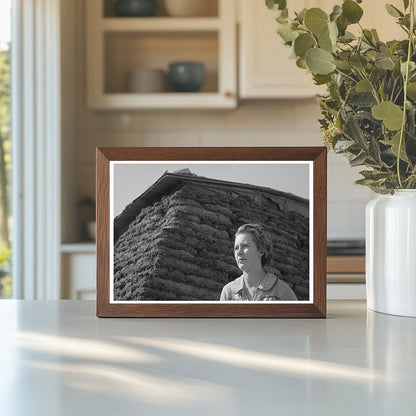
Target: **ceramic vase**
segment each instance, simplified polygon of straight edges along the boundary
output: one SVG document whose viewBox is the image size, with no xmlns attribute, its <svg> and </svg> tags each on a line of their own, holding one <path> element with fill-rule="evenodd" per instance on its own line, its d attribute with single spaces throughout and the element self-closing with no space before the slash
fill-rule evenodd
<svg viewBox="0 0 416 416">
<path fill-rule="evenodd" d="M 368 203 L 366 209 L 366 277 L 367 305 L 369 309 L 379 312 L 396 315 L 416 317 L 416 190 L 397 190 L 393 195 L 377 197 Z"/>
</svg>

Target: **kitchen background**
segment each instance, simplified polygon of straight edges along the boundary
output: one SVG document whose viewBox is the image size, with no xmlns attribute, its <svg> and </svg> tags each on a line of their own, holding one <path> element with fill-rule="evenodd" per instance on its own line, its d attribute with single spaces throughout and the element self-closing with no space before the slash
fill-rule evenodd
<svg viewBox="0 0 416 416">
<path fill-rule="evenodd" d="M 95 190 L 95 147 L 110 146 L 322 146 L 322 136 L 318 121 L 320 113 L 316 98 L 308 91 L 302 94 L 303 84 L 311 89 L 311 81 L 299 80 L 294 62 L 289 60 L 290 49 L 284 47 L 276 32 L 273 13 L 267 10 L 263 1 L 241 0 L 227 0 L 236 6 L 238 36 L 235 51 L 237 58 L 237 76 L 240 92 L 237 107 L 233 109 L 163 109 L 95 110 L 87 107 L 87 56 L 87 29 L 86 1 L 76 0 L 63 3 L 62 8 L 62 182 L 63 189 L 62 196 L 62 237 L 63 269 L 74 275 L 74 271 L 94 268 L 94 261 L 83 259 L 74 262 L 74 253 L 90 255 L 94 249 L 73 245 L 83 238 L 81 218 L 79 214 L 79 202 L 87 197 L 94 198 Z M 347 240 L 364 238 L 365 204 L 375 195 L 365 187 L 354 184 L 360 169 L 351 168 L 345 159 L 330 152 L 328 158 L 328 239 Z M 264 94 L 247 92 L 247 75 L 252 70 L 253 60 L 248 58 L 262 53 L 259 63 L 267 73 L 267 83 L 275 72 L 274 80 L 287 88 L 291 81 L 296 92 L 272 95 L 277 86 L 263 86 Z M 307 6 L 318 4 L 329 11 L 335 2 L 330 0 L 305 1 L 301 2 Z M 247 14 L 254 19 L 254 29 L 259 31 L 258 37 L 252 36 L 251 28 L 246 28 Z M 65 283 L 65 272 L 62 292 L 75 296 L 72 287 L 75 282 Z M 372 12 L 369 18 L 380 26 L 384 18 Z M 368 7 L 377 0 L 367 0 Z M 282 73 L 287 78 L 278 80 Z M 300 9 L 300 1 L 295 5 Z"/>
</svg>

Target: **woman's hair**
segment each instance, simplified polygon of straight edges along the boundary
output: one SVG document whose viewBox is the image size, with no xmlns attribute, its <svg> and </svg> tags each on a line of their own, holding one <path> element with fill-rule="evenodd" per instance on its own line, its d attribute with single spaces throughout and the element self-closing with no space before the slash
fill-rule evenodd
<svg viewBox="0 0 416 416">
<path fill-rule="evenodd" d="M 252 224 L 244 224 L 240 226 L 234 236 L 245 233 L 249 233 L 251 234 L 256 245 L 258 250 L 262 253 L 261 264 L 263 268 L 264 268 L 270 265 L 272 248 L 272 243 L 269 237 L 265 234 L 264 229 L 260 224 L 250 223 Z"/>
</svg>

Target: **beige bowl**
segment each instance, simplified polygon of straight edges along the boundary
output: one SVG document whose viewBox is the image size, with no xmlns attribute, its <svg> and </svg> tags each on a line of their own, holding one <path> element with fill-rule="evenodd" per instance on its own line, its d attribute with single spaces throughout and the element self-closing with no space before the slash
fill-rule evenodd
<svg viewBox="0 0 416 416">
<path fill-rule="evenodd" d="M 128 91 L 134 93 L 156 93 L 165 92 L 167 88 L 167 75 L 165 71 L 160 69 L 146 68 L 137 68 L 129 72 L 128 81 Z"/>
<path fill-rule="evenodd" d="M 190 17 L 205 16 L 209 17 L 218 15 L 218 0 L 165 0 L 165 7 L 168 15 L 176 17 Z"/>
<path fill-rule="evenodd" d="M 89 238 L 93 241 L 97 240 L 96 239 L 96 221 L 88 221 L 86 225 L 87 230 L 87 234 Z"/>
</svg>

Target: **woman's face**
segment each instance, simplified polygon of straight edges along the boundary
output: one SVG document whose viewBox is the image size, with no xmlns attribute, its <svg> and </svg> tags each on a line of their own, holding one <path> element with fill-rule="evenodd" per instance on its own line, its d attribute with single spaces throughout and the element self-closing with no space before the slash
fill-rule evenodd
<svg viewBox="0 0 416 416">
<path fill-rule="evenodd" d="M 235 240 L 234 251 L 235 259 L 240 270 L 247 272 L 259 270 L 263 269 L 261 263 L 262 253 L 258 249 L 251 234 L 249 233 L 241 233 L 236 236 Z"/>
</svg>

